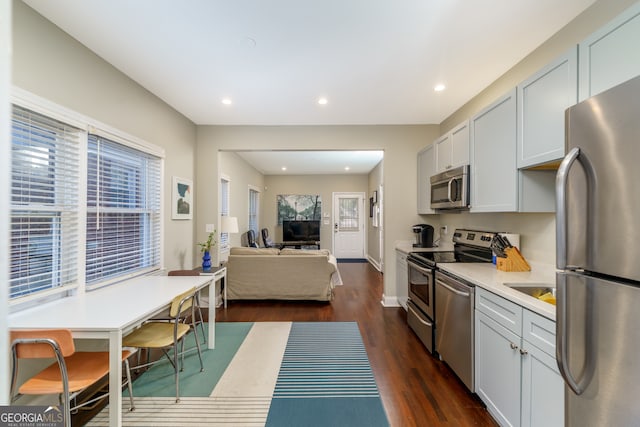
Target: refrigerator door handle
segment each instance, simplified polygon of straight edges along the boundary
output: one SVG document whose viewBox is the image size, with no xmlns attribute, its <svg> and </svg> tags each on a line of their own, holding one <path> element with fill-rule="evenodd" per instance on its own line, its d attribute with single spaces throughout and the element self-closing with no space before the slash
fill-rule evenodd
<svg viewBox="0 0 640 427">
<path fill-rule="evenodd" d="M 567 312 L 567 280 L 565 274 L 557 274 L 556 282 L 557 290 L 557 299 L 558 303 L 557 307 L 556 324 L 556 357 L 559 370 L 566 383 L 576 395 L 581 395 L 585 390 L 590 382 L 594 372 L 593 355 L 593 347 L 591 339 L 593 326 L 591 318 L 586 322 L 586 336 L 588 337 L 586 345 L 586 366 L 582 376 L 581 380 L 576 380 L 571 373 L 568 360 L 568 332 L 570 327 Z M 591 305 L 588 301 L 587 305 Z"/>
<path fill-rule="evenodd" d="M 556 176 L 555 191 L 556 189 L 556 234 L 557 238 L 556 245 L 557 268 L 561 270 L 566 269 L 567 263 L 567 229 L 568 225 L 566 188 L 567 186 L 569 171 L 580 154 L 580 149 L 576 146 L 567 154 L 561 163 Z"/>
</svg>

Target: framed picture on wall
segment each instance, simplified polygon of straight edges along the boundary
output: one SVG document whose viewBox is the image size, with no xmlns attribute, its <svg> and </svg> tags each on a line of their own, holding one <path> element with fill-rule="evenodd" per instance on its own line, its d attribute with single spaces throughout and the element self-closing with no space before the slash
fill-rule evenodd
<svg viewBox="0 0 640 427">
<path fill-rule="evenodd" d="M 172 219 L 177 220 L 189 220 L 193 218 L 193 211 L 194 207 L 193 202 L 194 194 L 192 181 L 185 178 L 175 177 L 175 175 L 172 179 Z"/>
</svg>

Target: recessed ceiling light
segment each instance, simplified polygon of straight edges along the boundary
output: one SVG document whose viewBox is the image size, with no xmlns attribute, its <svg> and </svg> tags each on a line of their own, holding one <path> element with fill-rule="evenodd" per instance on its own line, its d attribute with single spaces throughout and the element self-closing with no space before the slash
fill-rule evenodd
<svg viewBox="0 0 640 427">
<path fill-rule="evenodd" d="M 281 168 L 282 171 L 286 171 L 287 169 L 288 168 L 284 166 L 282 167 Z"/>
<path fill-rule="evenodd" d="M 446 86 L 444 84 L 440 83 L 441 84 L 437 84 L 434 88 L 434 91 L 439 92 L 440 92 L 446 89 Z"/>
<path fill-rule="evenodd" d="M 232 104 L 232 100 L 229 98 L 223 98 L 221 102 L 225 105 L 230 105 Z"/>
<path fill-rule="evenodd" d="M 347 171 L 351 170 L 350 169 L 349 165 L 348 167 L 347 165 L 344 169 Z"/>
<path fill-rule="evenodd" d="M 322 105 L 326 105 L 328 103 L 328 99 L 324 97 L 322 97 L 318 99 L 318 104 Z"/>
</svg>

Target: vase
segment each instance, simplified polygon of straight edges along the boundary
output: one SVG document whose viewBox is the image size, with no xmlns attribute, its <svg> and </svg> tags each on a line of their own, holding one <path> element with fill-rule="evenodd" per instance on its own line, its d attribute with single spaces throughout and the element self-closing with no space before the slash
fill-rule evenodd
<svg viewBox="0 0 640 427">
<path fill-rule="evenodd" d="M 203 272 L 210 272 L 211 270 L 211 258 L 210 253 L 209 251 L 205 251 L 202 260 L 202 268 Z"/>
</svg>

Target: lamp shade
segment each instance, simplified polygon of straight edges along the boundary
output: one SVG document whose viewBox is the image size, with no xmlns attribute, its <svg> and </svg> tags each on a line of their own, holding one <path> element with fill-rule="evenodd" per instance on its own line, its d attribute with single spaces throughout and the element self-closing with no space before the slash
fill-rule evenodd
<svg viewBox="0 0 640 427">
<path fill-rule="evenodd" d="M 221 216 L 221 232 L 224 233 L 238 233 L 239 229 L 238 228 L 238 222 L 236 217 L 225 216 Z"/>
</svg>

